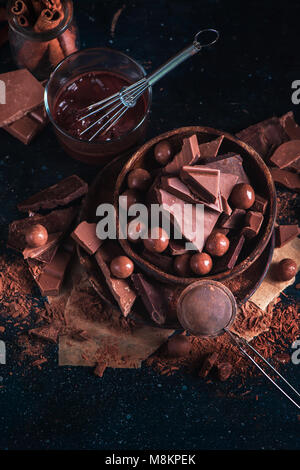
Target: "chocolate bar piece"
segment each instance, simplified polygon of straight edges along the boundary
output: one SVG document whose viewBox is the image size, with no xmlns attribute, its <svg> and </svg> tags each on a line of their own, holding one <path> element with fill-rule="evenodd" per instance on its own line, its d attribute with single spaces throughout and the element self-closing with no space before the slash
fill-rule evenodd
<svg viewBox="0 0 300 470">
<path fill-rule="evenodd" d="M 219 194 L 220 175 L 220 171 L 215 169 L 205 168 L 199 165 L 194 166 L 183 166 L 181 170 L 180 175 L 181 179 L 186 183 L 194 194 L 200 199 L 209 203 L 213 203 L 215 204 Z"/>
<path fill-rule="evenodd" d="M 70 236 L 87 252 L 87 253 L 91 255 L 95 254 L 103 242 L 97 237 L 96 230 L 96 223 L 89 223 L 85 221 L 80 223 Z"/>
<path fill-rule="evenodd" d="M 30 144 L 35 137 L 39 134 L 48 122 L 48 118 L 44 106 L 42 105 L 27 115 L 5 127 L 4 128 L 6 131 L 26 145 Z"/>
<path fill-rule="evenodd" d="M 213 269 L 214 273 L 222 272 L 233 269 L 237 262 L 239 256 L 244 245 L 245 241 L 245 236 L 240 234 L 230 239 L 230 247 L 227 252 L 221 257 L 215 260 Z"/>
<path fill-rule="evenodd" d="M 200 154 L 197 137 L 196 135 L 192 135 L 191 137 L 183 139 L 183 143 L 181 151 L 176 155 L 175 155 L 174 159 L 163 168 L 163 173 L 165 174 L 178 175 L 181 169 L 184 165 L 193 165 L 200 158 Z"/>
<path fill-rule="evenodd" d="M 140 273 L 131 275 L 133 283 L 145 306 L 152 320 L 157 324 L 161 325 L 165 323 L 167 309 L 167 305 L 158 284 L 151 280 L 151 284 L 148 280 L 147 281 L 145 276 Z"/>
<path fill-rule="evenodd" d="M 228 229 L 240 229 L 244 224 L 244 220 L 246 212 L 244 209 L 241 209 L 235 208 L 229 216 L 225 214 L 225 218 L 222 214 L 222 217 L 220 221 L 220 227 Z"/>
<path fill-rule="evenodd" d="M 152 252 L 147 251 L 149 250 L 144 249 L 141 256 L 151 263 L 166 272 L 172 272 L 172 268 L 173 260 L 170 256 L 164 254 Z"/>
<path fill-rule="evenodd" d="M 245 225 L 242 231 L 242 234 L 247 238 L 252 238 L 258 235 L 260 229 L 264 218 L 261 212 L 248 211 L 245 218 Z"/>
<path fill-rule="evenodd" d="M 38 106 L 43 105 L 44 92 L 44 88 L 38 80 L 26 69 L 22 69 L 6 73 L 0 75 L 0 80 L 5 83 L 6 93 L 6 104 L 1 104 L 0 109 L 0 127 L 4 127 L 20 119 Z"/>
<path fill-rule="evenodd" d="M 222 173 L 234 175 L 238 177 L 236 184 L 241 183 L 245 183 L 249 184 L 250 182 L 243 168 L 243 161 L 240 155 L 231 155 L 229 156 L 223 156 L 223 158 L 216 161 L 211 162 L 204 165 L 204 167 L 209 168 L 218 169 Z"/>
<path fill-rule="evenodd" d="M 47 262 L 51 262 L 57 251 L 59 242 L 62 237 L 63 233 L 59 231 L 59 233 L 50 234 L 46 244 L 42 246 L 36 247 L 31 247 L 27 246 L 23 251 L 23 255 L 24 259 L 31 258 L 36 259 L 40 261 Z"/>
<path fill-rule="evenodd" d="M 282 247 L 295 238 L 300 234 L 300 230 L 298 226 L 299 225 L 280 225 L 275 228 L 275 246 L 278 247 Z"/>
<path fill-rule="evenodd" d="M 282 169 L 288 166 L 297 161 L 300 157 L 300 140 L 292 140 L 282 144 L 278 147 L 270 158 L 270 160 L 273 164 Z"/>
<path fill-rule="evenodd" d="M 268 203 L 268 201 L 264 198 L 261 196 L 257 194 L 255 194 L 255 201 L 251 208 L 251 210 L 258 212 L 260 212 L 263 214 L 265 213 Z"/>
<path fill-rule="evenodd" d="M 221 195 L 225 198 L 228 199 L 232 191 L 232 190 L 237 183 L 239 179 L 238 175 L 225 173 L 224 172 L 220 172 L 220 181 L 219 186 Z"/>
<path fill-rule="evenodd" d="M 292 111 L 290 111 L 284 115 L 280 118 L 280 122 L 285 132 L 291 140 L 296 140 L 300 139 L 300 126 L 295 122 L 294 115 Z"/>
<path fill-rule="evenodd" d="M 212 231 L 219 217 L 219 213 L 204 206 L 204 217 L 202 217 L 202 212 L 198 205 L 190 205 L 190 212 L 186 213 L 184 211 L 185 202 L 173 195 L 162 189 L 158 189 L 155 191 L 157 202 L 162 205 L 163 210 L 168 214 L 169 214 L 174 225 L 175 232 L 182 234 L 184 238 L 194 245 L 195 249 L 201 252 L 206 240 Z M 200 229 L 203 225 L 203 237 L 200 236 Z M 197 226 L 198 231 L 195 230 Z"/>
<path fill-rule="evenodd" d="M 52 234 L 62 232 L 64 235 L 70 227 L 77 213 L 78 209 L 77 207 L 71 207 L 69 208 L 53 211 L 46 215 L 41 215 L 39 214 L 12 222 L 9 227 L 8 241 L 7 245 L 14 250 L 23 252 L 23 251 L 27 246 L 25 239 L 25 233 L 32 225 L 39 224 L 43 225 L 47 229 L 49 236 Z"/>
<path fill-rule="evenodd" d="M 193 194 L 190 190 L 179 178 L 175 177 L 161 177 L 161 187 L 165 190 L 188 203 L 204 204 L 208 207 L 219 212 L 222 212 L 222 204 L 220 194 L 218 197 L 215 204 L 203 201 Z"/>
<path fill-rule="evenodd" d="M 58 250 L 52 261 L 44 266 L 39 276 L 35 279 L 38 285 L 43 296 L 55 296 L 59 295 L 63 281 L 65 277 L 66 271 L 74 252 L 75 244 L 72 239 L 68 239 Z"/>
<path fill-rule="evenodd" d="M 260 122 L 245 129 L 236 134 L 237 137 L 255 149 L 260 155 L 263 159 L 267 159 L 280 144 L 289 140 L 287 135 L 278 117 L 273 117 L 261 122 Z"/>
<path fill-rule="evenodd" d="M 110 240 L 106 240 L 95 254 L 95 259 L 105 278 L 108 287 L 119 306 L 124 316 L 128 316 L 136 299 L 136 294 L 128 279 L 119 279 L 112 276 L 110 269 L 110 263 L 114 257 L 124 255 L 123 251 L 117 242 Z"/>
<path fill-rule="evenodd" d="M 59 206 L 63 206 L 86 194 L 88 190 L 88 185 L 82 179 L 75 175 L 73 175 L 64 179 L 58 183 L 37 193 L 18 205 L 18 209 L 21 211 L 30 211 L 34 212 L 43 209 L 53 209 Z"/>
<path fill-rule="evenodd" d="M 297 174 L 286 170 L 282 170 L 278 168 L 271 168 L 269 169 L 270 171 L 274 182 L 285 187 L 290 190 L 300 192 L 300 176 Z"/>
<path fill-rule="evenodd" d="M 199 145 L 200 159 L 205 158 L 216 157 L 218 153 L 219 149 L 224 138 L 223 134 L 222 136 L 218 137 L 218 138 L 206 143 L 201 144 Z"/>
</svg>

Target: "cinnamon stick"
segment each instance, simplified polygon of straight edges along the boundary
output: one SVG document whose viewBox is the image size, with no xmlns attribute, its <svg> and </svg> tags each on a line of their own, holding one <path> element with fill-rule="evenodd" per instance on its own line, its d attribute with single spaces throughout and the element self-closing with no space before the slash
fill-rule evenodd
<svg viewBox="0 0 300 470">
<path fill-rule="evenodd" d="M 23 0 L 16 0 L 11 10 L 14 15 L 23 15 L 28 16 L 29 13 L 27 5 Z"/>
<path fill-rule="evenodd" d="M 57 27 L 62 20 L 63 18 L 63 14 L 61 11 L 57 10 L 43 9 L 34 27 L 35 32 L 44 32 L 48 31 Z"/>
</svg>

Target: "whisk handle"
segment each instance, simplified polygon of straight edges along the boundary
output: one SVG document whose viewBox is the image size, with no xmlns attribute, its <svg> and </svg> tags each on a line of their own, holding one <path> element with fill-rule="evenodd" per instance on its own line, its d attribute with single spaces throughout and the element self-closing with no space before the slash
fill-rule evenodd
<svg viewBox="0 0 300 470">
<path fill-rule="evenodd" d="M 193 43 L 178 53 L 172 58 L 159 68 L 152 74 L 147 79 L 149 85 L 152 86 L 164 76 L 183 62 L 190 57 L 198 53 L 202 48 L 212 46 L 219 38 L 219 32 L 213 29 L 206 29 L 198 32 L 195 36 Z M 212 33 L 216 35 L 214 40 L 209 42 L 210 43 L 202 44 L 199 41 L 200 35 L 207 32 Z"/>
</svg>

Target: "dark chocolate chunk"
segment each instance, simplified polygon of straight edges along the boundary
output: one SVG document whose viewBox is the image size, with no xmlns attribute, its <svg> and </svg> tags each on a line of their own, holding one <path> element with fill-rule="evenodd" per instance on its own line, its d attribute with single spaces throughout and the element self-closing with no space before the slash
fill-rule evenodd
<svg viewBox="0 0 300 470">
<path fill-rule="evenodd" d="M 280 225 L 275 228 L 275 241 L 276 247 L 281 247 L 283 246 L 295 238 L 300 234 L 300 230 L 298 226 L 299 225 Z"/>
<path fill-rule="evenodd" d="M 270 168 L 270 171 L 274 182 L 279 184 L 290 190 L 300 192 L 300 176 L 297 174 L 286 170 L 282 170 L 278 168 Z"/>
<path fill-rule="evenodd" d="M 64 179 L 58 183 L 37 193 L 18 205 L 18 209 L 21 211 L 30 211 L 35 212 L 41 209 L 53 209 L 57 207 L 66 205 L 87 193 L 88 189 L 88 185 L 82 179 L 75 175 L 73 175 Z"/>
<path fill-rule="evenodd" d="M 295 140 L 300 139 L 300 126 L 295 122 L 294 115 L 292 111 L 290 111 L 284 115 L 280 118 L 280 122 L 285 132 L 291 140 Z"/>
<path fill-rule="evenodd" d="M 12 222 L 9 227 L 8 241 L 7 243 L 9 247 L 22 252 L 27 246 L 25 239 L 26 230 L 33 225 L 40 224 L 44 226 L 47 230 L 49 235 L 60 233 L 65 234 L 69 229 L 77 213 L 78 207 L 72 207 L 53 211 L 46 215 L 39 215 L 39 214 Z"/>
<path fill-rule="evenodd" d="M 110 262 L 117 256 L 124 255 L 123 251 L 117 242 L 110 240 L 106 240 L 95 254 L 95 259 L 105 278 L 108 287 L 119 306 L 125 318 L 130 313 L 136 298 L 136 293 L 132 287 L 129 279 L 118 279 L 113 276 L 110 270 Z"/>
<path fill-rule="evenodd" d="M 243 165 L 243 161 L 240 155 L 231 155 L 231 153 L 229 157 L 225 155 L 221 160 L 221 158 L 216 161 L 211 162 L 204 165 L 205 168 L 209 168 L 221 170 L 219 172 L 234 175 L 238 177 L 236 184 L 241 183 L 249 183 L 249 180 L 244 170 Z"/>
<path fill-rule="evenodd" d="M 234 209 L 230 215 L 228 217 L 226 214 L 224 218 L 223 214 L 219 224 L 221 228 L 234 229 L 241 229 L 244 224 L 244 220 L 246 212 L 244 209 Z"/>
<path fill-rule="evenodd" d="M 224 381 L 228 380 L 232 373 L 233 368 L 231 364 L 227 362 L 223 362 L 217 364 L 218 377 L 220 381 Z"/>
<path fill-rule="evenodd" d="M 255 194 L 255 199 L 254 203 L 251 208 L 251 210 L 255 211 L 260 212 L 263 214 L 265 213 L 268 203 L 268 201 L 264 198 L 261 196 L 257 194 Z"/>
<path fill-rule="evenodd" d="M 299 160 L 300 156 L 300 140 L 292 140 L 282 144 L 278 147 L 270 158 L 270 160 L 273 164 L 282 169 L 286 167 Z"/>
<path fill-rule="evenodd" d="M 44 92 L 44 88 L 38 80 L 26 69 L 22 69 L 6 73 L 0 75 L 0 80 L 5 83 L 6 91 L 6 104 L 2 104 L 0 107 L 0 127 L 4 127 L 20 119 L 38 106 L 43 105 Z"/>
<path fill-rule="evenodd" d="M 260 229 L 264 218 L 261 212 L 248 211 L 246 214 L 245 219 L 245 225 L 243 229 L 242 230 L 242 234 L 247 238 L 252 238 L 258 235 Z"/>
<path fill-rule="evenodd" d="M 236 134 L 237 137 L 255 149 L 260 155 L 263 159 L 267 159 L 274 150 L 276 148 L 284 142 L 288 140 L 288 137 L 278 117 L 273 117 L 261 122 L 260 122 L 245 129 Z"/>
<path fill-rule="evenodd" d="M 48 118 L 43 105 L 42 105 L 27 115 L 23 117 L 4 127 L 6 131 L 26 145 L 29 145 L 32 141 L 42 130 L 48 122 Z"/>
<path fill-rule="evenodd" d="M 150 252 L 148 250 L 144 249 L 141 256 L 152 264 L 158 267 L 165 272 L 169 273 L 172 272 L 172 267 L 173 261 L 172 257 L 169 256 L 165 254 L 160 253 Z"/>
<path fill-rule="evenodd" d="M 214 265 L 213 272 L 216 273 L 222 272 L 233 269 L 237 262 L 239 256 L 243 247 L 245 240 L 245 236 L 240 234 L 230 239 L 230 247 L 225 255 L 215 260 Z"/>
<path fill-rule="evenodd" d="M 85 250 L 88 254 L 93 255 L 98 249 L 101 246 L 102 242 L 97 236 L 96 231 L 96 223 L 89 223 L 85 221 L 80 223 L 71 235 L 74 240 Z"/>
<path fill-rule="evenodd" d="M 166 165 L 163 169 L 163 173 L 166 174 L 177 175 L 180 171 L 183 166 L 188 165 L 193 165 L 198 160 L 200 155 L 197 137 L 196 135 L 192 135 L 191 137 L 183 139 L 183 143 L 181 151 L 176 155 L 171 162 Z"/>
<path fill-rule="evenodd" d="M 218 153 L 219 149 L 224 138 L 223 134 L 222 136 L 219 137 L 209 142 L 204 143 L 199 145 L 200 159 L 205 158 L 216 157 Z"/>
<path fill-rule="evenodd" d="M 145 306 L 152 320 L 156 323 L 160 325 L 164 324 L 165 322 L 167 310 L 167 305 L 158 284 L 151 280 L 151 282 L 146 279 L 145 276 L 140 273 L 131 275 L 133 283 Z"/>
<path fill-rule="evenodd" d="M 212 352 L 214 353 L 208 355 L 204 360 L 200 370 L 199 371 L 198 375 L 203 378 L 206 378 L 214 366 L 219 356 L 220 355 L 216 352 Z"/>
</svg>

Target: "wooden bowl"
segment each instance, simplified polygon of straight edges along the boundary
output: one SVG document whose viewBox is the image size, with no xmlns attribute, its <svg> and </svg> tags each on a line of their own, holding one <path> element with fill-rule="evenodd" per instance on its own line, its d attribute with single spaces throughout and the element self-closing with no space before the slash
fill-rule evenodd
<svg viewBox="0 0 300 470">
<path fill-rule="evenodd" d="M 243 165 L 253 187 L 256 192 L 268 200 L 268 206 L 259 235 L 253 240 L 247 241 L 243 260 L 231 270 L 206 276 L 205 278 L 221 281 L 231 279 L 245 271 L 261 254 L 265 248 L 272 234 L 276 216 L 276 194 L 273 180 L 269 171 L 262 159 L 255 150 L 240 140 L 225 132 L 205 127 L 194 126 L 180 128 L 163 134 L 148 141 L 127 161 L 117 179 L 114 194 L 114 207 L 118 215 L 118 197 L 126 189 L 127 175 L 131 170 L 142 167 L 152 171 L 159 167 L 154 158 L 153 151 L 155 145 L 159 142 L 166 139 L 171 143 L 174 154 L 180 151 L 183 139 L 196 133 L 200 145 L 224 134 L 224 139 L 222 143 L 222 153 L 235 152 L 243 157 Z M 190 277 L 184 278 L 165 272 L 142 257 L 126 239 L 119 238 L 119 242 L 126 253 L 144 272 L 163 282 L 186 285 L 204 278 Z M 119 221 L 117 215 L 117 233 L 119 233 Z"/>
</svg>

